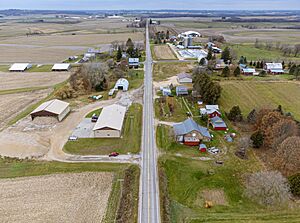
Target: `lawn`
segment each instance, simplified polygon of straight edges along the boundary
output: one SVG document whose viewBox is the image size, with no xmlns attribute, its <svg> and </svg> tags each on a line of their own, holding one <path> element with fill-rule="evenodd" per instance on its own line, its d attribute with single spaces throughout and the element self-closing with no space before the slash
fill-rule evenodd
<svg viewBox="0 0 300 223">
<path fill-rule="evenodd" d="M 10 67 L 11 66 L 5 65 L 0 65 L 0 71 L 4 72 L 8 72 Z"/>
<path fill-rule="evenodd" d="M 123 130 L 123 134 L 122 138 L 114 139 L 79 139 L 76 141 L 68 141 L 64 147 L 64 151 L 68 153 L 74 154 L 85 155 L 99 155 L 97 154 L 103 155 L 108 154 L 114 151 L 121 154 L 134 153 L 139 153 L 141 145 L 142 123 L 142 106 L 139 104 L 132 104 L 127 113 L 125 118 Z"/>
<path fill-rule="evenodd" d="M 285 112 L 291 112 L 296 119 L 300 120 L 300 87 L 299 83 L 294 83 L 290 82 L 286 83 L 264 82 L 233 81 L 224 81 L 220 82 L 222 87 L 222 95 L 219 103 L 222 109 L 228 111 L 235 105 L 239 105 L 243 112 L 246 116 L 252 109 L 267 108 L 275 108 L 281 104 Z"/>
<path fill-rule="evenodd" d="M 257 159 L 252 151 L 248 152 L 249 160 L 241 160 L 234 155 L 236 147 L 236 143 L 228 143 L 223 140 L 222 134 L 215 134 L 215 142 L 205 143 L 209 146 L 215 145 L 227 152 L 218 155 L 218 158 L 213 158 L 215 156 L 199 152 L 197 147 L 190 147 L 178 144 L 174 140 L 173 133 L 171 127 L 162 125 L 157 128 L 156 134 L 157 144 L 164 155 L 160 158 L 159 162 L 160 178 L 164 185 L 161 184 L 161 199 L 165 201 L 160 204 L 163 210 L 169 209 L 171 222 L 264 222 L 264 220 L 270 220 L 270 222 L 280 222 L 286 218 L 290 220 L 289 222 L 295 222 L 300 216 L 297 211 L 285 210 L 269 210 L 253 202 L 244 196 L 243 182 L 245 174 L 257 171 L 261 169 L 260 163 Z M 203 194 L 206 191 L 217 191 L 223 192 L 223 198 L 225 202 L 222 204 L 213 203 L 213 208 L 209 209 L 204 208 L 205 198 Z M 207 161 L 202 161 L 196 158 L 204 156 L 214 159 Z M 224 160 L 224 165 L 220 166 L 216 165 L 214 160 Z M 167 190 L 163 189 L 167 184 Z M 165 202 L 166 196 L 169 202 Z M 163 217 L 167 214 L 163 212 Z M 166 179 L 161 178 L 165 175 Z"/>
<path fill-rule="evenodd" d="M 35 66 L 31 66 L 33 67 L 29 69 L 28 72 L 51 72 L 52 70 L 53 65 L 39 65 L 41 66 L 33 65 Z"/>
<path fill-rule="evenodd" d="M 160 81 L 168 79 L 170 77 L 175 76 L 180 73 L 185 72 L 190 72 L 192 71 L 194 67 L 194 63 L 192 62 L 171 62 L 173 63 L 165 62 L 162 62 L 154 64 L 153 71 L 154 76 L 153 77 L 154 81 Z"/>
<path fill-rule="evenodd" d="M 233 49 L 236 53 L 237 54 L 237 58 L 239 58 L 242 56 L 246 57 L 248 62 L 253 61 L 258 61 L 262 60 L 271 62 L 274 61 L 285 61 L 286 63 L 289 61 L 300 61 L 300 57 L 293 57 L 283 56 L 282 52 L 278 50 L 269 50 L 262 48 L 255 48 L 253 44 L 236 44 L 234 45 L 230 45 L 229 47 Z"/>
<path fill-rule="evenodd" d="M 98 109 L 97 109 L 93 111 L 88 114 L 87 114 L 85 118 L 92 118 L 92 117 L 95 113 L 98 117 L 99 116 L 102 110 L 102 108 Z"/>
<path fill-rule="evenodd" d="M 137 89 L 137 88 L 141 87 L 144 82 L 144 70 L 135 70 L 131 69 L 133 70 L 129 70 L 128 75 L 129 86 L 129 90 L 133 89 Z"/>
</svg>

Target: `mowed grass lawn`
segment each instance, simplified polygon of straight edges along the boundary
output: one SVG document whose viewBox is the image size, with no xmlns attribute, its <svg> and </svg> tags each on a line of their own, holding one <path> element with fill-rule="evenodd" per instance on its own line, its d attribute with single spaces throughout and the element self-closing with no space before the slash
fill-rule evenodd
<svg viewBox="0 0 300 223">
<path fill-rule="evenodd" d="M 156 133 L 157 145 L 164 154 L 159 161 L 159 169 L 165 173 L 166 179 L 160 181 L 167 183 L 167 190 L 170 203 L 169 203 L 171 222 L 238 222 L 283 222 L 284 219 L 287 222 L 296 222 L 300 219 L 299 209 L 292 210 L 284 209 L 279 209 L 271 210 L 257 204 L 248 199 L 244 194 L 244 187 L 243 183 L 245 174 L 261 170 L 261 165 L 252 151 L 248 151 L 248 160 L 241 160 L 234 155 L 236 148 L 236 143 L 228 143 L 224 141 L 222 135 L 215 135 L 214 142 L 206 143 L 209 147 L 216 143 L 216 146 L 224 150 L 226 147 L 226 153 L 222 153 L 216 158 L 212 155 L 204 153 L 200 153 L 196 147 L 190 147 L 178 144 L 174 141 L 173 131 L 170 127 L 162 125 L 158 127 Z M 219 205 L 215 199 L 212 209 L 207 209 L 203 206 L 206 200 L 202 191 L 219 191 L 223 192 L 223 196 L 219 195 L 216 199 L 224 202 Z M 212 160 L 204 161 L 197 159 L 203 156 L 213 158 Z M 220 160 L 224 161 L 224 165 L 219 166 L 215 164 L 215 160 Z M 166 195 L 166 191 L 163 191 L 161 186 L 161 199 Z"/>
<path fill-rule="evenodd" d="M 117 138 L 109 139 L 101 138 L 93 139 L 95 138 L 85 139 L 79 139 L 76 141 L 68 141 L 64 147 L 64 151 L 71 154 L 88 155 L 106 155 L 112 152 L 119 152 L 120 154 L 135 153 L 139 153 L 141 145 L 142 123 L 142 115 L 143 107 L 139 104 L 132 104 L 129 109 L 126 115 L 124 123 L 123 128 L 122 138 Z"/>
<path fill-rule="evenodd" d="M 296 119 L 300 120 L 300 84 L 296 83 L 288 82 L 285 83 L 265 82 L 229 81 L 220 82 L 222 87 L 222 94 L 221 98 L 219 102 L 222 109 L 228 111 L 235 105 L 239 105 L 243 112 L 246 116 L 252 109 L 267 108 L 277 108 L 278 105 L 282 105 L 285 112 L 291 112 Z"/>
</svg>

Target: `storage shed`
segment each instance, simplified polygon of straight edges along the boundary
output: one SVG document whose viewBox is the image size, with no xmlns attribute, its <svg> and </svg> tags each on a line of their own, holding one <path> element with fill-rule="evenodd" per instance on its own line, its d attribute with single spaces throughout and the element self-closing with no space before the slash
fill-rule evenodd
<svg viewBox="0 0 300 223">
<path fill-rule="evenodd" d="M 128 62 L 130 69 L 131 67 L 138 68 L 140 64 L 139 62 L 139 58 L 130 58 L 129 57 Z"/>
<path fill-rule="evenodd" d="M 188 83 L 192 83 L 192 75 L 185 73 L 181 73 L 177 75 L 177 79 L 178 83 L 183 84 Z"/>
<path fill-rule="evenodd" d="M 188 95 L 188 88 L 184 86 L 177 86 L 176 89 L 176 95 L 179 96 L 184 95 Z"/>
<path fill-rule="evenodd" d="M 212 126 L 214 130 L 221 131 L 225 131 L 227 130 L 227 126 L 225 122 L 224 123 L 223 119 L 218 116 L 216 116 L 214 117 L 209 119 L 210 123 Z"/>
<path fill-rule="evenodd" d="M 93 129 L 95 139 L 96 138 L 117 138 L 121 137 L 124 119 L 125 119 L 126 109 L 126 107 L 119 105 L 115 104 L 103 108 L 101 113 Z"/>
<path fill-rule="evenodd" d="M 115 89 L 126 91 L 128 91 L 129 87 L 129 83 L 128 80 L 124 78 L 120 78 L 116 83 L 115 85 Z"/>
<path fill-rule="evenodd" d="M 40 106 L 30 113 L 32 120 L 37 117 L 55 117 L 59 120 L 57 121 L 62 121 L 67 115 L 70 111 L 70 107 L 69 103 L 56 99 L 49 101 L 42 104 Z"/>
<path fill-rule="evenodd" d="M 31 68 L 32 66 L 31 64 L 27 63 L 16 63 L 12 65 L 9 70 L 11 72 L 23 72 Z"/>
<path fill-rule="evenodd" d="M 52 66 L 52 71 L 69 71 L 71 67 L 71 65 L 67 63 L 61 63 L 59 64 L 54 64 L 53 68 Z"/>
</svg>

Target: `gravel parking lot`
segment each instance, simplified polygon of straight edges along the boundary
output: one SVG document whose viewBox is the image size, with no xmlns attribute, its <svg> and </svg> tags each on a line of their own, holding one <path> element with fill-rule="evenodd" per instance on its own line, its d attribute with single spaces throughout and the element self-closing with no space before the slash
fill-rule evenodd
<svg viewBox="0 0 300 223">
<path fill-rule="evenodd" d="M 12 222 L 25 223 L 32 222 L 36 223 L 55 222 L 75 223 L 83 222 L 87 223 L 92 222 L 100 222 L 105 214 L 107 204 L 111 189 L 113 174 L 109 173 L 77 173 L 75 174 L 59 174 L 51 175 L 0 180 L 0 210 L 1 222 Z"/>
</svg>

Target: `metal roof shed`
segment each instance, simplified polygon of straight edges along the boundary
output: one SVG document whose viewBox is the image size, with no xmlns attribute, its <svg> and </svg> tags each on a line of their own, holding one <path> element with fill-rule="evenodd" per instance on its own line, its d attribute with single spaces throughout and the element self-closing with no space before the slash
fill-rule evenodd
<svg viewBox="0 0 300 223">
<path fill-rule="evenodd" d="M 122 130 L 126 112 L 126 107 L 120 105 L 114 104 L 103 108 L 101 113 L 95 125 L 93 130 L 95 139 L 96 138 L 117 138 L 121 137 L 121 134 Z"/>
<path fill-rule="evenodd" d="M 12 72 L 24 72 L 24 71 L 29 69 L 33 66 L 31 64 L 27 63 L 15 63 L 10 67 L 9 71 Z"/>
<path fill-rule="evenodd" d="M 123 78 L 121 78 L 116 82 L 115 87 L 115 89 L 123 90 L 124 91 L 128 91 L 129 87 L 129 83 L 127 79 Z"/>
<path fill-rule="evenodd" d="M 55 117 L 59 120 L 57 121 L 62 121 L 70 111 L 70 104 L 66 102 L 57 99 L 53 99 L 55 100 L 48 101 L 40 105 L 40 106 L 30 113 L 32 120 L 36 117 L 48 117 L 50 116 Z"/>
<path fill-rule="evenodd" d="M 67 63 L 61 63 L 59 64 L 54 64 L 53 68 L 52 66 L 52 71 L 69 71 L 71 67 L 71 65 Z"/>
</svg>

